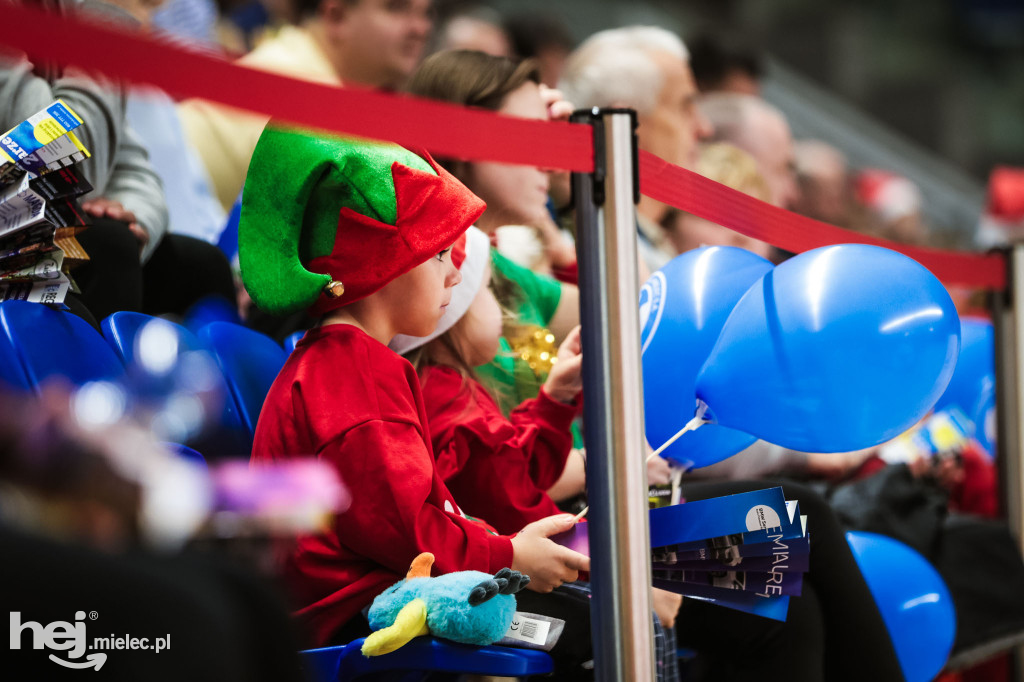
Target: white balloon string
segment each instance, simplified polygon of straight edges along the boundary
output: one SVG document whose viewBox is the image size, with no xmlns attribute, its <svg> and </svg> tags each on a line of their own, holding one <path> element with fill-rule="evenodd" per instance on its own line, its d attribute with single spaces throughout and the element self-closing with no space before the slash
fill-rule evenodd
<svg viewBox="0 0 1024 682">
<path fill-rule="evenodd" d="M 696 429 L 706 422 L 703 417 L 703 411 L 693 418 L 679 431 L 647 457 L 649 462 L 652 457 L 658 456 L 686 433 Z"/>
</svg>

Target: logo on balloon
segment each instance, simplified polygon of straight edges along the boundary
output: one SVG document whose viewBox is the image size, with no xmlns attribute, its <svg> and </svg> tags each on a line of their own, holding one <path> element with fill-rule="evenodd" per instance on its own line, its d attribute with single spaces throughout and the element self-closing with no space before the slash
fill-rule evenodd
<svg viewBox="0 0 1024 682">
<path fill-rule="evenodd" d="M 665 298 L 667 289 L 665 275 L 659 271 L 654 273 L 641 289 L 639 301 L 640 324 L 641 330 L 641 353 L 645 352 L 653 339 L 662 317 L 665 307 Z"/>
</svg>

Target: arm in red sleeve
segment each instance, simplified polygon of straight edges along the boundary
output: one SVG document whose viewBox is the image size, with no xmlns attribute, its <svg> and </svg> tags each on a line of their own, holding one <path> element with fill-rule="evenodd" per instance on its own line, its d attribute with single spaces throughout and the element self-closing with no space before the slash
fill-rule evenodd
<svg viewBox="0 0 1024 682">
<path fill-rule="evenodd" d="M 546 490 L 552 486 L 563 473 L 572 444 L 571 424 L 577 413 L 577 406 L 564 404 L 549 397 L 542 387 L 537 398 L 525 401 L 512 411 L 509 417 L 516 430 L 518 438 L 530 464 L 530 478 L 537 487 Z"/>
<path fill-rule="evenodd" d="M 429 551 L 435 555 L 435 574 L 470 569 L 491 572 L 512 564 L 511 538 L 492 534 L 461 516 L 450 493 L 438 475 L 430 452 L 417 428 L 407 422 L 371 421 L 353 428 L 324 448 L 320 456 L 335 465 L 352 496 L 351 508 L 337 517 L 335 530 L 340 543 L 350 550 L 401 574 L 405 573 L 413 559 L 421 552 Z"/>
<path fill-rule="evenodd" d="M 462 468 L 446 481 L 449 489 L 466 512 L 484 519 L 502 533 L 509 534 L 517 532 L 531 522 L 560 513 L 557 506 L 544 489 L 537 486 L 530 477 L 529 462 L 519 450 L 509 447 L 494 449 L 482 441 L 472 427 L 480 422 L 472 422 L 454 429 L 450 443 L 450 447 L 469 453 Z"/>
</svg>

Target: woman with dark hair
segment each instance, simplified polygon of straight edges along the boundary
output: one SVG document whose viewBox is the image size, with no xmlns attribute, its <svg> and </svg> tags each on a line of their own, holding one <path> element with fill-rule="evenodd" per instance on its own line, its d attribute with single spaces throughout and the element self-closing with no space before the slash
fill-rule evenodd
<svg viewBox="0 0 1024 682">
<path fill-rule="evenodd" d="M 530 366 L 521 356 L 534 354 L 528 346 L 547 335 L 534 333 L 547 328 L 553 336 L 551 352 L 579 322 L 579 295 L 577 287 L 534 272 L 516 264 L 492 248 L 493 286 L 500 303 L 510 312 L 516 324 L 507 328 L 502 353 L 480 371 L 481 378 L 498 396 L 505 412 L 524 400 L 535 397 L 546 376 L 543 365 Z M 556 92 L 542 86 L 536 64 L 530 60 L 522 62 L 471 51 L 461 50 L 437 53 L 424 61 L 408 83 L 407 90 L 414 95 L 481 108 L 516 117 L 544 120 L 567 115 L 571 111 Z M 492 238 L 499 227 L 512 224 L 537 227 L 553 264 L 575 263 L 575 251 L 563 239 L 548 212 L 548 194 L 551 187 L 551 173 L 537 167 L 491 162 L 471 162 L 439 158 L 441 164 L 487 203 L 487 209 L 475 225 Z"/>
</svg>

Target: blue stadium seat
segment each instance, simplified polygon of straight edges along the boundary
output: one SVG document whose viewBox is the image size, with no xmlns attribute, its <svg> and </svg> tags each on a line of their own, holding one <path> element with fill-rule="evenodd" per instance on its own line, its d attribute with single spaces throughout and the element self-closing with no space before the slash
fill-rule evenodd
<svg viewBox="0 0 1024 682">
<path fill-rule="evenodd" d="M 188 310 L 182 323 L 189 330 L 196 333 L 208 324 L 218 321 L 231 322 L 237 324 L 243 324 L 239 316 L 236 305 L 220 296 L 207 296 L 193 304 Z"/>
<path fill-rule="evenodd" d="M 415 638 L 395 652 L 375 657 L 364 657 L 360 650 L 364 640 L 360 638 L 344 646 L 329 647 L 301 652 L 307 676 L 316 682 L 345 682 L 362 678 L 381 679 L 388 673 L 407 672 L 399 678 L 405 682 L 424 679 L 429 673 L 432 679 L 440 673 L 468 674 L 508 677 L 523 677 L 550 673 L 553 669 L 552 659 L 546 652 L 491 645 L 480 647 L 456 643 L 428 636 Z"/>
<path fill-rule="evenodd" d="M 285 350 L 289 353 L 293 352 L 297 344 L 305 334 L 304 330 L 293 333 L 286 337 L 283 345 Z"/>
<path fill-rule="evenodd" d="M 68 312 L 59 311 L 40 304 L 13 300 L 0 303 L 0 353 L 3 357 L 5 366 L 0 373 L 0 377 L 16 388 L 38 391 L 44 380 L 59 375 L 74 385 L 101 380 L 116 381 L 124 376 L 124 366 L 99 333 L 84 320 Z"/>
<path fill-rule="evenodd" d="M 108 316 L 101 324 L 103 335 L 131 373 L 139 377 L 145 377 L 152 371 L 139 357 L 139 335 L 149 324 L 158 325 L 162 334 L 150 337 L 154 342 L 166 344 L 176 363 L 184 353 L 199 351 L 211 353 L 187 327 L 169 321 L 134 312 L 121 311 Z M 221 395 L 223 402 L 219 413 L 195 439 L 189 439 L 187 444 L 211 456 L 248 456 L 251 446 L 251 437 L 239 414 L 235 401 L 231 395 L 226 379 L 218 368 L 214 367 L 210 377 L 214 383 L 213 390 Z M 157 356 L 162 363 L 168 359 Z"/>
<path fill-rule="evenodd" d="M 199 334 L 200 341 L 213 352 L 226 379 L 232 396 L 235 401 L 242 422 L 251 438 L 254 434 L 257 421 L 264 401 L 271 385 L 287 359 L 286 351 L 272 339 L 258 332 L 227 322 L 214 322 L 203 328 Z"/>
</svg>

